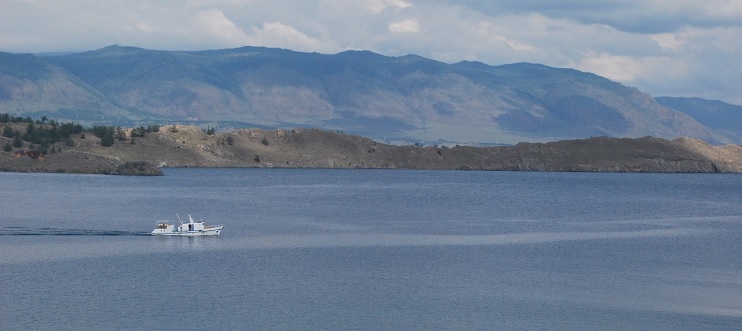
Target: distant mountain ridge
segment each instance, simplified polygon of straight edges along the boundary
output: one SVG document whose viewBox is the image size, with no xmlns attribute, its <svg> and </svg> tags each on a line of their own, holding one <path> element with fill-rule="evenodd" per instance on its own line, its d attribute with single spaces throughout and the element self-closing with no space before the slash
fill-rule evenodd
<svg viewBox="0 0 742 331">
<path fill-rule="evenodd" d="M 731 133 L 738 132 L 742 132 L 742 106 L 729 104 L 718 100 L 709 100 L 698 98 L 662 97 L 658 97 L 654 99 L 661 105 L 680 111 L 691 117 L 700 123 L 712 129 Z"/>
<path fill-rule="evenodd" d="M 714 143 L 742 142 L 742 130 L 712 127 L 690 114 L 662 105 L 649 95 L 594 74 L 527 63 L 493 66 L 475 62 L 448 64 L 413 55 L 390 57 L 367 51 L 348 51 L 332 55 L 256 47 L 201 51 L 160 51 L 114 45 L 94 51 L 54 56 L 41 56 L 0 53 L 0 112 L 32 116 L 46 115 L 54 118 L 127 125 L 150 121 L 252 127 L 313 127 L 343 131 L 385 141 L 444 143 L 504 144 L 580 138 L 595 136 L 626 137 L 654 136 L 668 138 L 688 136 Z"/>
</svg>

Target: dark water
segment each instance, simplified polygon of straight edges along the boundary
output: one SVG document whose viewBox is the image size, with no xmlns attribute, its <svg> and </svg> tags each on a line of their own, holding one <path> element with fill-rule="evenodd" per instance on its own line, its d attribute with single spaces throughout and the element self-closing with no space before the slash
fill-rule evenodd
<svg viewBox="0 0 742 331">
<path fill-rule="evenodd" d="M 166 176 L 151 178 L 77 175 L 0 173 L 0 330 L 73 329 L 372 329 L 408 330 L 451 329 L 587 329 L 742 330 L 742 175 L 545 173 L 339 170 L 167 169 Z M 176 221 L 175 213 L 226 225 L 222 237 L 168 238 L 147 236 L 158 219 Z"/>
</svg>

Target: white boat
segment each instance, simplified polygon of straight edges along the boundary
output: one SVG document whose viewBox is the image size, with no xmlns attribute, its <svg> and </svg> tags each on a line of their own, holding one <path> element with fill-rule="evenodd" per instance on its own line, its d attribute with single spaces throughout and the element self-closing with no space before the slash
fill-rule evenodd
<svg viewBox="0 0 742 331">
<path fill-rule="evenodd" d="M 224 227 L 223 225 L 205 225 L 205 222 L 201 221 L 194 221 L 190 214 L 188 215 L 189 221 L 188 223 L 183 223 L 179 216 L 176 214 L 181 224 L 176 228 L 175 225 L 164 222 L 157 223 L 155 228 L 151 233 L 152 235 L 169 236 L 200 236 L 219 235 Z"/>
</svg>

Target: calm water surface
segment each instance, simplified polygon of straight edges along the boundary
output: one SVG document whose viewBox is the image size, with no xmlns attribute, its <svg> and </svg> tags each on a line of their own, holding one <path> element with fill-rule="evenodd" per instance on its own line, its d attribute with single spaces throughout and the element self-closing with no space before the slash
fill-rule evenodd
<svg viewBox="0 0 742 331">
<path fill-rule="evenodd" d="M 0 173 L 0 330 L 65 329 L 173 329 L 391 329 L 589 329 L 742 330 L 742 175 L 706 174 L 624 174 L 354 170 L 226 169 L 166 169 L 163 177 L 128 177 L 83 175 Z M 176 213 L 226 225 L 222 236 L 214 238 L 165 238 L 147 236 L 158 220 L 177 222 Z"/>
</svg>

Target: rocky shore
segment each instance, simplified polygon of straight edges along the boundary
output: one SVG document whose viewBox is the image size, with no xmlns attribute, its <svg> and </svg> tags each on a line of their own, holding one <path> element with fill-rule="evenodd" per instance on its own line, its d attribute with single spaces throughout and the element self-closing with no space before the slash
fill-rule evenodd
<svg viewBox="0 0 742 331">
<path fill-rule="evenodd" d="M 249 167 L 406 169 L 520 171 L 654 172 L 694 172 L 699 173 L 742 172 L 742 149 L 739 145 L 713 146 L 698 140 L 687 138 L 668 140 L 650 137 L 638 138 L 608 138 L 602 137 L 544 143 L 522 143 L 512 146 L 492 147 L 446 146 L 400 146 L 384 144 L 357 136 L 314 129 L 274 130 L 245 129 L 224 133 L 208 134 L 199 128 L 190 126 L 168 126 L 142 137 L 127 137 L 108 147 L 101 146 L 99 139 L 89 133 L 84 140 L 80 135 L 72 136 L 73 146 L 61 146 L 57 152 L 45 154 L 42 160 L 24 156 L 15 157 L 12 151 L 0 151 L 0 171 L 81 173 L 125 175 L 161 175 L 160 167 Z"/>
</svg>

